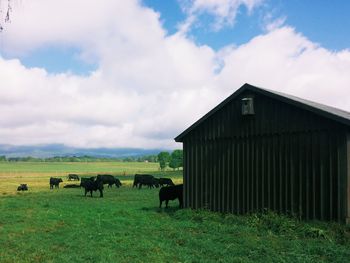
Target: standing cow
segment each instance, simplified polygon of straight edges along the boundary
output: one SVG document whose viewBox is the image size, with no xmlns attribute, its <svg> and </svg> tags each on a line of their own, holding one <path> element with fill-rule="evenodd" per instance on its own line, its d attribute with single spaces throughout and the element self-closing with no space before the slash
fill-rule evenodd
<svg viewBox="0 0 350 263">
<path fill-rule="evenodd" d="M 108 187 L 112 187 L 115 184 L 118 189 L 121 185 L 122 185 L 119 179 L 111 175 L 107 174 L 98 174 L 96 180 L 102 182 L 104 184 L 108 184 Z"/>
<path fill-rule="evenodd" d="M 157 187 L 158 189 L 159 185 L 159 179 L 154 177 L 153 175 L 145 174 L 135 174 L 134 179 L 133 187 L 137 186 L 140 190 L 144 184 L 150 188 Z"/>
<path fill-rule="evenodd" d="M 167 186 L 173 186 L 175 185 L 171 179 L 169 178 L 159 178 L 159 185 L 162 186 L 166 185 Z"/>
<path fill-rule="evenodd" d="M 55 178 L 51 177 L 49 181 L 50 186 L 50 190 L 51 188 L 52 190 L 55 185 L 55 188 L 59 188 L 59 183 L 62 182 L 63 182 L 61 178 Z"/>
<path fill-rule="evenodd" d="M 92 178 L 83 178 L 86 180 L 81 180 L 81 182 L 80 186 L 84 188 L 85 190 L 85 197 L 89 191 L 92 198 L 92 192 L 95 191 L 99 190 L 100 194 L 100 197 L 103 197 L 103 189 L 104 189 L 102 181 L 94 180 L 93 176 Z"/>
<path fill-rule="evenodd" d="M 155 178 L 151 175 L 145 174 L 135 174 L 134 176 L 133 189 L 136 185 L 136 187 L 139 187 L 140 183 L 146 181 L 148 177 L 149 178 Z"/>
<path fill-rule="evenodd" d="M 88 180 L 91 180 L 93 181 L 97 178 L 95 177 L 88 177 L 90 178 L 85 177 L 81 177 L 80 180 L 80 187 L 83 187 L 84 183 Z"/>
<path fill-rule="evenodd" d="M 168 186 L 162 187 L 159 192 L 159 198 L 160 204 L 159 208 L 161 208 L 163 200 L 164 202 L 165 200 L 166 206 L 167 209 L 168 205 L 169 200 L 173 200 L 178 199 L 179 201 L 179 207 L 182 208 L 183 206 L 183 184 L 179 184 L 181 185 Z"/>
</svg>

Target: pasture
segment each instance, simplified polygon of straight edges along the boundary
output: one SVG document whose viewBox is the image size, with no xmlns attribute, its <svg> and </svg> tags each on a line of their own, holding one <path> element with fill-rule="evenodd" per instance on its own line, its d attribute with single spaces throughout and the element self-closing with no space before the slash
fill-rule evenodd
<svg viewBox="0 0 350 263">
<path fill-rule="evenodd" d="M 158 208 L 158 189 L 131 189 L 133 174 L 142 172 L 172 178 L 175 183 L 182 182 L 182 171 L 159 172 L 158 164 L 148 163 L 0 163 L 0 262 L 349 262 L 350 254 L 350 228 L 336 223 L 300 222 L 294 219 L 272 213 L 254 214 L 243 216 L 215 213 L 203 210 L 195 211 L 188 209 L 179 210 L 177 201 L 169 201 L 170 209 Z M 64 189 L 63 186 L 68 183 L 66 176 L 69 172 L 88 176 L 100 173 L 109 173 L 118 176 L 124 185 L 120 188 L 105 188 L 104 198 L 98 198 L 98 193 L 94 192 L 94 198 L 84 197 L 82 189 Z M 49 176 L 60 177 L 64 180 L 59 189 L 49 190 Z M 16 188 L 21 183 L 27 183 L 29 188 L 28 192 L 17 192 Z"/>
</svg>

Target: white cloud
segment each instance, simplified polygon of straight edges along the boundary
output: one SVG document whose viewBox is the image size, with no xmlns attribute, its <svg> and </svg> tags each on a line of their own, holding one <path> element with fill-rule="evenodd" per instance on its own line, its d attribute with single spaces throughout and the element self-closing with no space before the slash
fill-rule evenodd
<svg viewBox="0 0 350 263">
<path fill-rule="evenodd" d="M 180 0 L 181 5 L 183 10 L 188 14 L 188 18 L 181 26 L 182 30 L 189 29 L 191 25 L 195 23 L 197 17 L 204 13 L 207 13 L 213 16 L 215 20 L 214 24 L 212 25 L 214 30 L 220 30 L 223 26 L 228 25 L 232 26 L 234 23 L 240 7 L 243 6 L 247 9 L 249 13 L 263 2 L 263 0 Z"/>
<path fill-rule="evenodd" d="M 83 147 L 137 147 L 154 148 L 181 147 L 172 140 L 179 133 L 246 82 L 350 110 L 350 99 L 348 92 L 350 85 L 350 51 L 331 52 L 312 42 L 292 28 L 284 26 L 267 32 L 240 46 L 228 46 L 217 52 L 207 46 L 198 46 L 181 32 L 167 37 L 159 21 L 159 14 L 147 8 L 140 6 L 138 1 L 80 1 L 32 0 L 27 8 L 27 1 L 16 11 L 11 23 L 3 36 L 3 52 L 18 54 L 32 50 L 45 45 L 72 46 L 81 50 L 84 56 L 94 59 L 99 68 L 88 76 L 78 76 L 69 73 L 49 74 L 44 69 L 24 67 L 19 60 L 8 60 L 0 58 L 0 143 L 19 144 L 59 143 Z M 61 18 L 64 11 L 67 19 Z M 60 22 L 55 21 L 60 17 Z"/>
<path fill-rule="evenodd" d="M 296 33 L 294 29 L 290 27 L 282 27 L 266 34 L 256 37 L 246 44 L 233 49 L 229 52 L 223 58 L 225 66 L 220 75 L 220 86 L 231 90 L 233 84 L 237 86 L 245 82 L 249 82 L 256 85 L 285 92 L 308 99 L 350 110 L 350 96 L 347 94 L 350 86 L 350 76 L 346 73 L 350 68 L 350 50 L 345 50 L 338 52 L 332 52 L 312 42 L 300 34 Z"/>
<path fill-rule="evenodd" d="M 276 29 L 280 28 L 285 24 L 287 17 L 285 16 L 280 17 L 276 18 L 273 17 L 271 13 L 267 13 L 269 14 L 265 15 L 263 23 L 263 29 L 266 31 L 272 31 Z"/>
</svg>

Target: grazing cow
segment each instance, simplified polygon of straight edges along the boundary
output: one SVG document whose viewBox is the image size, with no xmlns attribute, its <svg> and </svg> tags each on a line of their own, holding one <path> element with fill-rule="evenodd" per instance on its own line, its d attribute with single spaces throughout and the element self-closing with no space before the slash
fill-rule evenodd
<svg viewBox="0 0 350 263">
<path fill-rule="evenodd" d="M 122 186 L 122 185 L 121 181 L 117 178 L 115 176 L 115 184 L 118 189 L 120 186 Z"/>
<path fill-rule="evenodd" d="M 147 174 L 135 174 L 133 186 L 134 188 L 135 186 L 138 187 L 140 190 L 142 187 L 142 185 L 145 185 L 149 187 L 149 188 L 153 188 L 154 186 L 158 188 L 159 186 L 159 179 L 155 178 L 151 175 Z"/>
<path fill-rule="evenodd" d="M 140 174 L 136 174 L 134 175 L 133 188 L 136 187 L 134 186 L 138 187 L 140 177 L 143 175 Z"/>
<path fill-rule="evenodd" d="M 121 183 L 119 179 L 111 175 L 107 174 L 100 174 L 102 175 L 97 175 L 96 181 L 97 180 L 103 183 L 104 184 L 108 184 L 108 187 L 112 187 L 114 183 L 118 189 L 121 185 Z"/>
<path fill-rule="evenodd" d="M 179 184 L 181 185 L 168 186 L 162 187 L 159 192 L 159 198 L 160 204 L 159 208 L 161 208 L 163 200 L 166 204 L 166 207 L 168 207 L 168 201 L 178 199 L 179 201 L 179 207 L 182 208 L 183 206 L 183 184 Z"/>
<path fill-rule="evenodd" d="M 149 186 L 148 187 L 149 189 L 154 188 L 156 186 L 158 189 L 159 185 L 159 179 L 155 178 L 151 175 L 149 176 L 145 176 L 140 178 L 139 182 L 138 186 L 139 184 L 139 189 L 141 189 L 143 185 Z"/>
<path fill-rule="evenodd" d="M 175 185 L 171 179 L 169 178 L 159 178 L 159 185 L 162 186 L 166 185 L 167 186 L 173 186 Z"/>
<path fill-rule="evenodd" d="M 51 177 L 49 182 L 50 184 L 50 189 L 53 189 L 54 185 L 56 187 L 54 188 L 59 188 L 59 183 L 62 182 L 63 182 L 61 178 L 55 178 Z"/>
<path fill-rule="evenodd" d="M 87 191 L 88 193 L 89 191 L 92 198 L 92 192 L 95 191 L 99 190 L 100 194 L 100 197 L 103 197 L 103 183 L 100 181 L 96 180 L 95 181 L 93 177 L 91 178 L 83 178 L 87 180 L 81 180 L 81 182 L 80 186 L 84 188 L 85 190 L 85 196 L 87 195 Z"/>
<path fill-rule="evenodd" d="M 17 189 L 17 191 L 27 191 L 28 189 L 27 184 L 20 184 Z"/>
<path fill-rule="evenodd" d="M 68 184 L 63 187 L 64 188 L 80 188 L 81 186 L 77 184 Z"/>
<path fill-rule="evenodd" d="M 152 175 L 144 174 L 135 174 L 134 176 L 133 189 L 135 186 L 138 187 L 140 183 L 143 179 L 142 178 L 148 177 L 153 178 L 153 176 Z"/>
<path fill-rule="evenodd" d="M 67 178 L 68 176 L 68 181 L 75 180 L 79 181 L 80 180 L 78 175 L 76 174 L 68 174 Z"/>
<path fill-rule="evenodd" d="M 153 178 L 153 183 L 151 187 L 152 189 L 154 187 L 159 188 L 160 184 L 160 179 L 158 178 Z"/>
</svg>

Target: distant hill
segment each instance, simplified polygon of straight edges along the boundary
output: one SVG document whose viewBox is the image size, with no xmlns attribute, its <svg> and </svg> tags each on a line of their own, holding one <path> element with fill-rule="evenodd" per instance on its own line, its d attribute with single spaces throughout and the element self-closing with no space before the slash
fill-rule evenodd
<svg viewBox="0 0 350 263">
<path fill-rule="evenodd" d="M 29 146 L 20 146 L 0 144 L 0 155 L 4 155 L 7 157 L 25 157 L 29 156 L 39 158 L 47 158 L 57 156 L 87 156 L 105 158 L 112 158 L 135 157 L 149 155 L 154 155 L 165 150 L 163 149 L 152 149 L 130 148 L 76 148 L 67 146 L 60 144 L 37 145 Z"/>
</svg>

